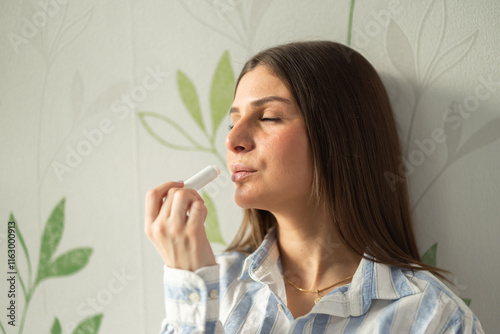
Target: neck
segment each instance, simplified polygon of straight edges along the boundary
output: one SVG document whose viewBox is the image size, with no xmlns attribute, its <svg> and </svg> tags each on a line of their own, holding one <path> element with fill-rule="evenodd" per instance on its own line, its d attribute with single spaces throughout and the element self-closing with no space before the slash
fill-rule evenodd
<svg viewBox="0 0 500 334">
<path fill-rule="evenodd" d="M 343 244 L 334 229 L 332 221 L 322 208 L 307 205 L 301 208 L 295 206 L 292 212 L 273 213 L 278 221 L 277 236 L 280 253 L 280 258 L 284 276 L 302 288 L 313 290 L 322 289 L 353 274 L 359 264 L 361 257 L 350 250 Z"/>
</svg>

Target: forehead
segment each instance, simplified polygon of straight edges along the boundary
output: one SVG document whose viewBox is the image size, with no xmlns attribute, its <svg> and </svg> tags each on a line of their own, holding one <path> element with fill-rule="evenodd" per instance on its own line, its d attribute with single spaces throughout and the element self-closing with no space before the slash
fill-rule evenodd
<svg viewBox="0 0 500 334">
<path fill-rule="evenodd" d="M 259 65 L 252 70 L 246 73 L 241 79 L 236 90 L 234 101 L 234 104 L 264 97 L 265 96 L 277 96 L 289 99 L 292 99 L 292 95 L 283 82 L 270 70 L 266 66 Z"/>
</svg>

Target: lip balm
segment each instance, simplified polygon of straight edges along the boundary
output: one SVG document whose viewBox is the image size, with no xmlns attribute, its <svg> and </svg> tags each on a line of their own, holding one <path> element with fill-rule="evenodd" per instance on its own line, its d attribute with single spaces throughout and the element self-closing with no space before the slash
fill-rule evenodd
<svg viewBox="0 0 500 334">
<path fill-rule="evenodd" d="M 197 191 L 215 179 L 221 172 L 219 168 L 215 165 L 210 165 L 212 166 L 208 166 L 190 178 L 184 182 L 184 187 L 187 188 L 193 189 Z"/>
</svg>

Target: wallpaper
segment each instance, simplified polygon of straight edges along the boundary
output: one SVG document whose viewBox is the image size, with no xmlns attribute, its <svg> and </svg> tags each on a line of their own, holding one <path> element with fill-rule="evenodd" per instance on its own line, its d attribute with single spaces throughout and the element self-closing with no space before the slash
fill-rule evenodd
<svg viewBox="0 0 500 334">
<path fill-rule="evenodd" d="M 0 233 L 1 264 L 0 305 L 4 310 L 0 319 L 0 333 L 157 333 L 163 316 L 162 260 L 143 233 L 144 197 L 148 190 L 168 180 L 184 180 L 208 164 L 221 167 L 222 176 L 201 191 L 209 212 L 205 227 L 215 252 L 221 252 L 233 239 L 243 214 L 233 201 L 233 188 L 225 161 L 224 139 L 229 129 L 228 111 L 231 106 L 235 80 L 245 61 L 261 49 L 290 41 L 326 39 L 348 44 L 367 58 L 381 74 L 392 104 L 403 149 L 398 172 L 384 174 L 389 186 L 394 186 L 408 174 L 412 212 L 419 248 L 425 262 L 450 270 L 451 288 L 471 307 L 488 333 L 496 330 L 499 288 L 494 279 L 500 274 L 496 258 L 498 252 L 500 180 L 500 118 L 499 103 L 500 3 L 496 1 L 421 0 L 357 1 L 239 0 L 184 0 L 120 1 L 21 0 L 0 2 L 0 213 L 3 223 Z"/>
</svg>

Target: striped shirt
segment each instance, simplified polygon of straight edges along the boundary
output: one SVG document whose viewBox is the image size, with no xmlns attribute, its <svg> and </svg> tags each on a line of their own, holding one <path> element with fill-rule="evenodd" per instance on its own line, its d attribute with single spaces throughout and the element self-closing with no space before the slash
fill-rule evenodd
<svg viewBox="0 0 500 334">
<path fill-rule="evenodd" d="M 341 286 L 326 294 L 308 314 L 295 319 L 287 307 L 285 287 L 282 276 L 275 230 L 272 229 L 259 248 L 249 256 L 238 252 L 225 253 L 217 256 L 217 265 L 202 268 L 194 272 L 164 267 L 164 279 L 166 316 L 162 323 L 161 333 L 352 333 L 483 333 L 480 323 L 465 303 L 429 272 L 408 270 L 373 262 L 363 257 L 350 284 Z"/>
</svg>

